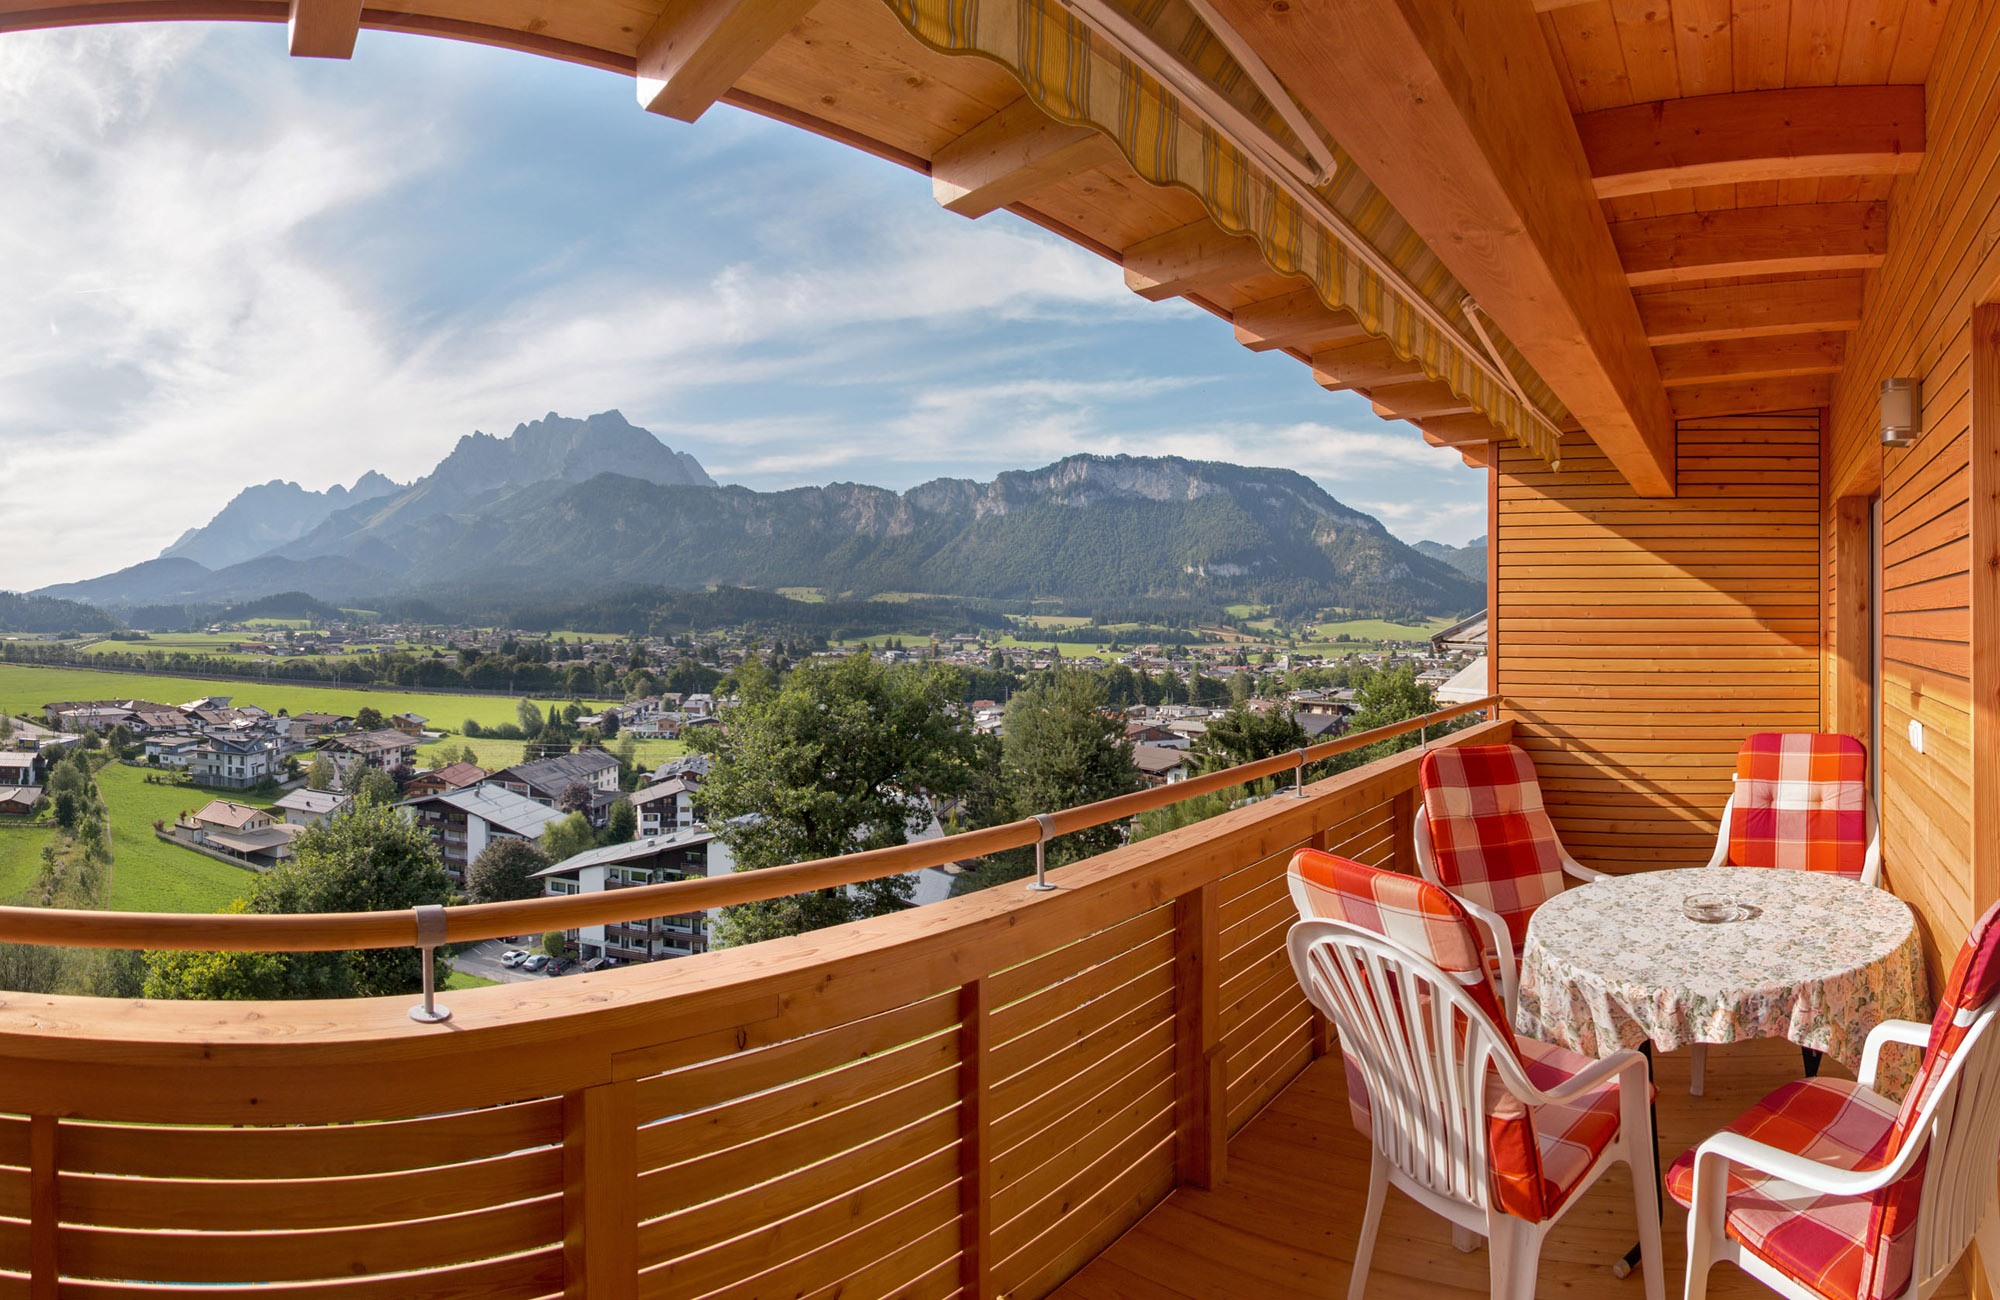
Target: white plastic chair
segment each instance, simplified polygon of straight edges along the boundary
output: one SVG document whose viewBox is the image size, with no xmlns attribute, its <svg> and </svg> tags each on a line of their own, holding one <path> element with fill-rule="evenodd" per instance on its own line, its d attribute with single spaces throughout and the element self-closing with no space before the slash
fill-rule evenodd
<svg viewBox="0 0 2000 1300">
<path fill-rule="evenodd" d="M 1547 1092 L 1531 1083 L 1508 1040 L 1458 981 L 1413 952 L 1371 931 L 1338 920 L 1314 919 L 1295 923 L 1286 940 L 1294 969 L 1311 1003 L 1337 1026 L 1341 1052 L 1367 1086 L 1373 1151 L 1368 1195 L 1348 1298 L 1362 1300 L 1389 1185 L 1453 1223 L 1455 1242 L 1464 1234 L 1483 1235 L 1489 1243 L 1491 1294 L 1499 1300 L 1533 1300 L 1541 1247 L 1550 1228 L 1613 1163 L 1623 1161 L 1631 1170 L 1646 1300 L 1663 1300 L 1660 1235 L 1646 1060 L 1636 1051 L 1623 1050 L 1590 1065 Z M 1528 1108 L 1560 1106 L 1610 1082 L 1618 1088 L 1619 1128 L 1547 1220 L 1532 1223 L 1495 1205 L 1488 1144 L 1488 1116 L 1493 1104 L 1509 1101 Z"/>
<path fill-rule="evenodd" d="M 1960 1258 L 1996 1202 L 1996 1161 L 2000 1161 L 2000 1033 L 1991 1032 L 2000 998 L 1992 998 L 1972 1013 L 1959 1013 L 1958 1024 L 1970 1026 L 1909 1124 L 1909 1132 L 1895 1158 L 1878 1169 L 1855 1171 L 1830 1166 L 1727 1130 L 1706 1140 L 1696 1149 L 1685 1300 L 1705 1300 L 1709 1270 L 1718 1261 L 1731 1262 L 1791 1300 L 1827 1300 L 1826 1294 L 1795 1280 L 1726 1234 L 1727 1182 L 1732 1165 L 1762 1172 L 1813 1196 L 1864 1197 L 1891 1186 L 1928 1153 L 1917 1206 L 1909 1286 L 1899 1293 L 1908 1300 L 1925 1300 L 1955 1273 Z M 1872 1090 L 1883 1045 L 1892 1042 L 1924 1046 L 1932 1028 L 1910 1021 L 1888 1021 L 1874 1027 L 1866 1042 L 1859 1078 L 1860 1086 Z M 1922 1075 L 1913 1087 L 1926 1086 Z"/>
</svg>

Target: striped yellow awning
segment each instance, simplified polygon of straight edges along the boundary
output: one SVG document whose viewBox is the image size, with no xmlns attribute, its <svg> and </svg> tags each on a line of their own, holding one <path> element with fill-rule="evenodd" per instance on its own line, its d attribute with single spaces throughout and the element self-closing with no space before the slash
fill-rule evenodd
<svg viewBox="0 0 2000 1300">
<path fill-rule="evenodd" d="M 1112 139 L 1135 172 L 1154 184 L 1179 186 L 1197 196 L 1219 228 L 1255 239 L 1273 270 L 1306 278 L 1330 308 L 1351 312 L 1365 328 L 1481 412 L 1516 441 L 1552 464 L 1559 458 L 1559 428 L 1568 414 L 1493 323 L 1469 319 L 1465 290 L 1334 141 L 1304 141 L 1288 124 L 1304 115 L 1279 112 L 1187 0 L 1071 0 L 1077 9 L 1099 11 L 1088 18 L 1060 0 L 884 0 L 915 37 L 941 52 L 984 56 L 1008 69 L 1043 110 L 1060 121 L 1093 127 Z M 1105 10 L 1119 24 L 1142 32 L 1151 48 L 1220 97 L 1232 121 L 1251 130 L 1222 131 L 1213 107 L 1202 112 L 1101 29 Z"/>
</svg>

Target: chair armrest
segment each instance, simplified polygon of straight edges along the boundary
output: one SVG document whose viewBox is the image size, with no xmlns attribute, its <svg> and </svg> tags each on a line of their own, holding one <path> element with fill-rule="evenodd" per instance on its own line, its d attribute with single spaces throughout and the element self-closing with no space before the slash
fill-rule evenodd
<svg viewBox="0 0 2000 1300">
<path fill-rule="evenodd" d="M 1566 850 L 1559 850 L 1563 872 L 1573 878 L 1585 884 L 1608 878 L 1609 874 L 1583 865 L 1571 857 Z"/>
<path fill-rule="evenodd" d="M 1697 1147 L 1695 1179 L 1698 1200 L 1704 1181 L 1703 1166 L 1719 1160 L 1729 1164 L 1739 1164 L 1785 1180 L 1811 1192 L 1826 1195 L 1860 1196 L 1873 1192 L 1895 1181 L 1908 1171 L 1917 1153 L 1929 1146 L 1925 1141 L 1908 1142 L 1895 1161 L 1881 1168 L 1863 1171 L 1844 1171 L 1736 1133 L 1722 1132 L 1710 1137 Z"/>
<path fill-rule="evenodd" d="M 1621 1049 L 1608 1056 L 1595 1061 L 1563 1083 L 1545 1091 L 1529 1085 L 1525 1092 L 1513 1089 L 1521 1101 L 1537 1104 L 1559 1103 L 1596 1088 L 1615 1076 L 1622 1076 L 1629 1071 L 1635 1071 L 1632 1085 L 1644 1090 L 1649 1072 L 1646 1058 L 1634 1049 Z"/>
<path fill-rule="evenodd" d="M 1497 913 L 1454 893 L 1455 898 L 1478 925 L 1486 931 L 1488 941 L 1497 955 L 1500 970 L 1502 1007 L 1511 1024 L 1517 1013 L 1517 969 L 1510 931 L 1505 921 Z"/>
<path fill-rule="evenodd" d="M 1875 1089 L 1880 1055 L 1883 1048 L 1889 1042 L 1903 1043 L 1921 1048 L 1927 1047 L 1930 1027 L 1920 1022 L 1905 1020 L 1889 1020 L 1877 1024 L 1867 1035 L 1857 1077 L 1860 1086 Z"/>
</svg>

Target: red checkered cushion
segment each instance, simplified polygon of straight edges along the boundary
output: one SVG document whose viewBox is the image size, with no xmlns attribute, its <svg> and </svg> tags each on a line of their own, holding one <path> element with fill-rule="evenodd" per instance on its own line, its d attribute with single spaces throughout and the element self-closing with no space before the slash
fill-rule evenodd
<svg viewBox="0 0 2000 1300">
<path fill-rule="evenodd" d="M 1725 1222 L 1727 1234 L 1776 1267 L 1835 1300 L 1887 1300 L 1901 1294 L 1910 1281 L 1914 1230 L 1927 1154 L 1894 1183 L 1868 1196 L 1817 1196 L 1786 1182 L 1732 1165 Z M 2000 903 L 1982 915 L 1960 950 L 1934 1018 L 1922 1066 L 1899 1108 L 1859 1084 L 1828 1079 L 1805 1080 L 1778 1089 L 1728 1128 L 1756 1140 L 1847 1171 L 1876 1169 L 1895 1160 L 1970 1026 L 1972 1015 L 2000 992 Z M 1694 1151 L 1690 1150 L 1668 1171 L 1667 1190 L 1684 1204 L 1692 1204 Z"/>
<path fill-rule="evenodd" d="M 1921 1186 L 1921 1167 L 1873 1196 L 1823 1196 L 1734 1164 L 1727 1185 L 1726 1233 L 1744 1248 L 1830 1300 L 1883 1300 L 1901 1294 L 1910 1279 L 1915 1201 Z M 1896 1113 L 1884 1098 L 1852 1082 L 1822 1077 L 1788 1084 L 1769 1095 L 1726 1129 L 1841 1170 L 1872 1170 L 1891 1158 Z M 1667 1192 L 1684 1205 L 1693 1205 L 1695 1150 L 1689 1149 L 1671 1167 L 1666 1176 Z M 1880 1201 L 1893 1202 L 1900 1231 L 1885 1241 L 1872 1226 Z"/>
<path fill-rule="evenodd" d="M 1300 850 L 1289 865 L 1290 882 L 1303 918 L 1339 919 L 1381 935 L 1419 955 L 1460 981 L 1505 1038 L 1512 1039 L 1512 1030 L 1482 956 L 1477 930 L 1462 906 L 1448 892 L 1420 878 L 1382 870 L 1317 850 Z"/>
<path fill-rule="evenodd" d="M 1490 1028 L 1513 1052 L 1531 1081 L 1544 1090 L 1566 1081 L 1591 1063 L 1591 1059 L 1546 1044 L 1515 1038 L 1487 974 L 1474 924 L 1455 898 L 1432 883 L 1313 850 L 1302 850 L 1291 860 L 1290 879 L 1303 916 L 1338 919 L 1381 935 L 1425 958 L 1464 986 L 1491 1023 Z M 1489 1078 L 1487 1096 L 1488 1161 L 1494 1202 L 1505 1212 L 1537 1223 L 1553 1217 L 1619 1129 L 1617 1086 L 1612 1081 L 1564 1104 L 1529 1107 L 1512 1096 L 1496 1076 Z M 1344 1058 L 1352 1117 L 1359 1131 L 1370 1133 L 1368 1089 L 1354 1061 Z"/>
<path fill-rule="evenodd" d="M 1867 753 L 1859 741 L 1847 735 L 1758 733 L 1750 736 L 1739 752 L 1729 834 L 1728 863 L 1739 866 L 1775 867 L 1836 873 L 1858 878 L 1863 871 L 1868 845 L 1866 818 Z"/>
<path fill-rule="evenodd" d="M 1516 1100 L 1493 1075 L 1488 1078 L 1487 1121 L 1492 1189 L 1497 1204 L 1507 1213 L 1539 1223 L 1557 1213 L 1576 1190 L 1595 1161 L 1617 1134 L 1621 1116 L 1616 1082 L 1608 1082 L 1565 1103 L 1528 1107 Z M 1534 1040 L 1520 1038 L 1518 1059 L 1531 1082 L 1545 1091 L 1564 1083 L 1594 1062 L 1591 1058 Z M 1364 1078 L 1351 1060 L 1343 1059 L 1350 1110 L 1354 1126 L 1364 1134 L 1371 1132 L 1370 1101 Z"/>
<path fill-rule="evenodd" d="M 1537 906 L 1563 890 L 1560 844 L 1546 811 L 1533 763 L 1521 748 L 1511 745 L 1445 747 L 1427 753 L 1418 772 L 1438 878 L 1449 890 L 1499 914 L 1506 921 L 1516 952 L 1524 946 L 1529 919 Z"/>
</svg>

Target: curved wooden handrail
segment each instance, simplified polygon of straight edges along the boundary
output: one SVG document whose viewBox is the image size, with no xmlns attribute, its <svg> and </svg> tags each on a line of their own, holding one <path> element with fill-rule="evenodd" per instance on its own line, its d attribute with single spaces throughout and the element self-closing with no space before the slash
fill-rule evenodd
<svg viewBox="0 0 2000 1300">
<path fill-rule="evenodd" d="M 1033 818 L 941 838 L 795 864 L 597 893 L 459 906 L 448 910 L 445 943 L 463 943 L 700 911 L 849 885 L 1036 844 L 1044 834 Z M 67 947 L 167 950 L 294 952 L 421 946 L 414 911 L 357 912 L 297 915 L 145 913 L 0 906 L 0 941 Z M 1248 783 L 1490 708 L 1501 698 L 1490 697 L 1160 787 L 1054 812 L 1051 839 Z"/>
</svg>

